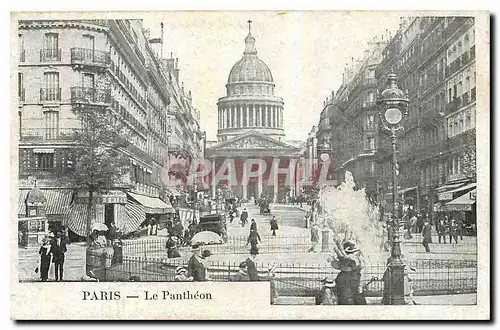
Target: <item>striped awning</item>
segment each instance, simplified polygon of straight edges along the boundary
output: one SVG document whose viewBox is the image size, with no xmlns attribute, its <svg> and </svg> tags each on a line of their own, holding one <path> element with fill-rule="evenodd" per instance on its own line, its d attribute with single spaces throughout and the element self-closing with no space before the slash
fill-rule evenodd
<svg viewBox="0 0 500 330">
<path fill-rule="evenodd" d="M 67 224 L 69 229 L 76 234 L 80 236 L 86 236 L 87 232 L 86 228 L 87 228 L 86 224 L 87 218 L 87 204 L 73 204 L 70 208 L 68 214 L 68 222 Z"/>
<path fill-rule="evenodd" d="M 46 197 L 46 206 L 45 213 L 48 215 L 63 215 L 68 214 L 72 198 L 72 190 L 66 189 L 40 189 Z M 26 215 L 26 203 L 25 205 L 26 198 L 30 190 L 29 189 L 19 190 L 19 208 L 18 215 Z"/>
<path fill-rule="evenodd" d="M 80 236 L 87 236 L 87 211 L 88 205 L 86 204 L 72 203 L 68 209 L 67 218 L 67 224 L 68 228 L 76 234 Z M 104 204 L 94 204 L 91 217 L 92 217 L 92 223 L 104 223 Z"/>
<path fill-rule="evenodd" d="M 126 234 L 134 231 L 138 229 L 141 224 L 146 220 L 146 214 L 142 205 L 129 201 L 125 205 L 126 217 L 126 221 L 121 228 L 123 233 Z"/>
<path fill-rule="evenodd" d="M 169 201 L 163 201 L 156 197 L 151 197 L 128 192 L 128 195 L 135 201 L 141 204 L 144 208 L 145 213 L 154 214 L 174 213 L 174 210 L 172 206 Z"/>
<path fill-rule="evenodd" d="M 26 205 L 25 203 L 29 190 L 20 190 L 19 192 L 18 211 L 18 215 L 26 216 Z"/>
</svg>

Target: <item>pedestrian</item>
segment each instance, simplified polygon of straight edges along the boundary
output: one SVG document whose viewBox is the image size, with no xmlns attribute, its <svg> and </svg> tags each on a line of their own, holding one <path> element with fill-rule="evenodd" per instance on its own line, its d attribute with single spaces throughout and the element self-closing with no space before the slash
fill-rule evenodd
<svg viewBox="0 0 500 330">
<path fill-rule="evenodd" d="M 271 232 L 272 230 L 272 236 L 276 236 L 276 230 L 278 230 L 278 223 L 275 217 L 276 216 L 273 216 L 270 222 Z"/>
<path fill-rule="evenodd" d="M 174 277 L 174 281 L 179 282 L 189 282 L 193 281 L 193 277 L 186 276 L 188 275 L 188 271 L 185 267 L 181 266 L 178 266 L 176 269 L 176 274 Z"/>
<path fill-rule="evenodd" d="M 448 226 L 447 221 L 447 217 L 440 219 L 437 227 L 438 235 L 438 240 L 440 245 L 441 243 L 441 238 L 443 239 L 443 243 L 446 244 L 446 240 L 447 226 Z"/>
<path fill-rule="evenodd" d="M 239 282 L 243 282 L 250 281 L 250 279 L 248 273 L 248 266 L 246 262 L 241 262 L 239 266 L 239 268 L 238 273 L 231 277 L 231 281 Z"/>
<path fill-rule="evenodd" d="M 414 212 L 410 219 L 409 235 L 411 239 L 412 237 L 412 232 L 415 233 L 417 232 L 417 222 L 418 220 L 416 212 L 415 214 Z"/>
<path fill-rule="evenodd" d="M 463 241 L 464 226 L 464 223 L 462 217 L 459 217 L 457 221 L 458 229 L 458 234 L 460 237 L 461 241 Z"/>
<path fill-rule="evenodd" d="M 423 214 L 419 212 L 417 215 L 417 225 L 416 225 L 418 233 L 421 233 L 422 231 L 422 230 L 424 223 L 422 215 Z"/>
<path fill-rule="evenodd" d="M 257 231 L 257 225 L 255 221 L 255 219 L 251 219 L 251 221 L 250 230 L 254 230 Z"/>
<path fill-rule="evenodd" d="M 247 271 L 249 278 L 250 281 L 260 281 L 260 279 L 258 275 L 258 272 L 255 261 L 256 257 L 256 254 L 250 254 L 250 258 L 249 256 L 245 261 L 247 265 Z"/>
<path fill-rule="evenodd" d="M 243 228 L 245 226 L 248 218 L 248 213 L 246 209 L 246 207 L 241 214 L 240 216 L 240 220 Z"/>
<path fill-rule="evenodd" d="M 69 234 L 69 230 L 67 226 L 65 225 L 64 225 L 60 228 L 62 228 L 62 237 L 66 243 L 67 244 L 69 245 L 70 243 Z"/>
<path fill-rule="evenodd" d="M 66 243 L 62 236 L 61 231 L 57 231 L 56 235 L 51 244 L 52 261 L 54 264 L 55 281 L 63 281 L 64 264 L 65 258 L 65 254 L 67 251 Z"/>
<path fill-rule="evenodd" d="M 427 218 L 424 221 L 424 225 L 422 229 L 422 235 L 423 239 L 422 244 L 424 245 L 426 252 L 431 252 L 429 246 L 430 241 L 431 243 L 431 231 L 432 229 Z"/>
<path fill-rule="evenodd" d="M 181 257 L 181 255 L 178 250 L 178 238 L 175 236 L 170 236 L 167 240 L 166 244 L 167 252 L 167 257 L 170 258 L 177 258 Z"/>
<path fill-rule="evenodd" d="M 42 241 L 42 244 L 39 251 L 40 257 L 40 275 L 41 281 L 47 281 L 48 279 L 48 275 L 50 267 L 51 255 L 51 244 L 50 239 L 47 235 Z"/>
<path fill-rule="evenodd" d="M 308 252 L 316 252 L 316 248 L 319 241 L 319 226 L 316 224 L 318 223 L 314 223 L 311 229 L 311 241 L 312 245 Z"/>
<path fill-rule="evenodd" d="M 188 262 L 188 277 L 193 277 L 193 281 L 206 281 L 206 272 L 205 265 L 202 258 L 201 254 L 201 250 L 199 245 L 192 245 L 192 255 Z"/>
<path fill-rule="evenodd" d="M 249 235 L 246 246 L 249 244 L 251 245 L 250 254 L 258 255 L 258 248 L 257 246 L 260 241 L 261 243 L 261 239 L 260 236 L 257 231 L 255 231 L 251 230 Z"/>
<path fill-rule="evenodd" d="M 452 244 L 452 240 L 455 240 L 455 244 L 459 243 L 458 242 L 458 224 L 454 221 L 456 220 L 452 218 L 449 227 L 449 232 L 450 244 Z"/>
<path fill-rule="evenodd" d="M 152 225 L 151 231 L 151 235 L 157 235 L 158 227 L 158 223 L 156 218 L 154 217 L 152 217 L 150 221 L 151 221 L 151 227 Z"/>
<path fill-rule="evenodd" d="M 315 297 L 316 299 L 316 305 L 337 305 L 338 303 L 337 296 L 335 292 L 335 285 L 333 277 L 329 276 L 322 280 L 322 287 Z"/>
</svg>

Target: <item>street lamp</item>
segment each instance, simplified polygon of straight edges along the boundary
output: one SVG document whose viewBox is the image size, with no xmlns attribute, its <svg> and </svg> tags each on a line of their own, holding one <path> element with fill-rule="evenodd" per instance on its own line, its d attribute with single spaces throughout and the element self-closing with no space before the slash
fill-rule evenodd
<svg viewBox="0 0 500 330">
<path fill-rule="evenodd" d="M 322 162 L 322 166 L 329 166 L 328 162 L 331 156 L 330 155 L 332 151 L 330 145 L 326 139 L 324 139 L 321 144 L 317 146 L 317 151 Z M 330 240 L 329 236 L 329 229 L 324 226 L 321 232 L 322 236 L 322 241 L 321 252 L 330 252 L 329 244 Z M 312 208 L 313 223 L 316 222 L 316 215 L 313 213 L 318 209 Z M 320 170 L 323 171 L 323 169 Z M 322 178 L 317 178 L 320 179 Z"/>
<path fill-rule="evenodd" d="M 400 228 L 400 220 L 398 216 L 397 158 L 396 151 L 396 133 L 403 128 L 402 123 L 403 117 L 408 114 L 408 106 L 409 100 L 407 94 L 398 88 L 396 82 L 397 78 L 392 69 L 388 76 L 386 89 L 381 93 L 377 95 L 377 103 L 379 110 L 379 116 L 385 130 L 389 132 L 391 140 L 392 150 L 392 200 L 393 204 L 392 219 L 392 239 L 391 254 L 388 264 L 388 272 L 390 280 L 386 283 L 389 294 L 389 304 L 396 305 L 405 304 L 404 297 L 404 273 L 405 265 L 401 257 Z"/>
</svg>

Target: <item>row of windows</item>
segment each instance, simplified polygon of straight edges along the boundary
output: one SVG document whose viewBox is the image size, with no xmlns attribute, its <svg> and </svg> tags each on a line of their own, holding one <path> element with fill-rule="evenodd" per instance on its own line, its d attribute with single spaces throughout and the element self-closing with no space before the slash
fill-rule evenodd
<svg viewBox="0 0 500 330">
<path fill-rule="evenodd" d="M 470 111 L 458 113 L 452 117 L 448 118 L 448 137 L 452 137 L 456 135 L 460 134 L 475 127 L 473 119 L 473 112 L 469 110 Z"/>
</svg>

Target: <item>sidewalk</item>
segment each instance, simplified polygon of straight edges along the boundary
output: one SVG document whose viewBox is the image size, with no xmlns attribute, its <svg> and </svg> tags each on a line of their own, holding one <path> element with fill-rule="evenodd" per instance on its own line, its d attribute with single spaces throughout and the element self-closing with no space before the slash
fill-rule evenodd
<svg viewBox="0 0 500 330">
<path fill-rule="evenodd" d="M 87 281 L 92 280 L 86 276 L 86 260 L 85 243 L 73 243 L 67 246 L 68 250 L 65 255 L 64 272 L 64 281 Z M 31 282 L 40 281 L 40 272 L 35 273 L 35 268 L 39 266 L 40 262 L 39 251 L 39 247 L 32 247 L 25 249 L 18 249 L 18 253 L 19 259 L 18 263 L 19 281 L 22 282 Z M 54 281 L 54 264 L 51 263 L 49 271 L 49 281 Z"/>
</svg>

